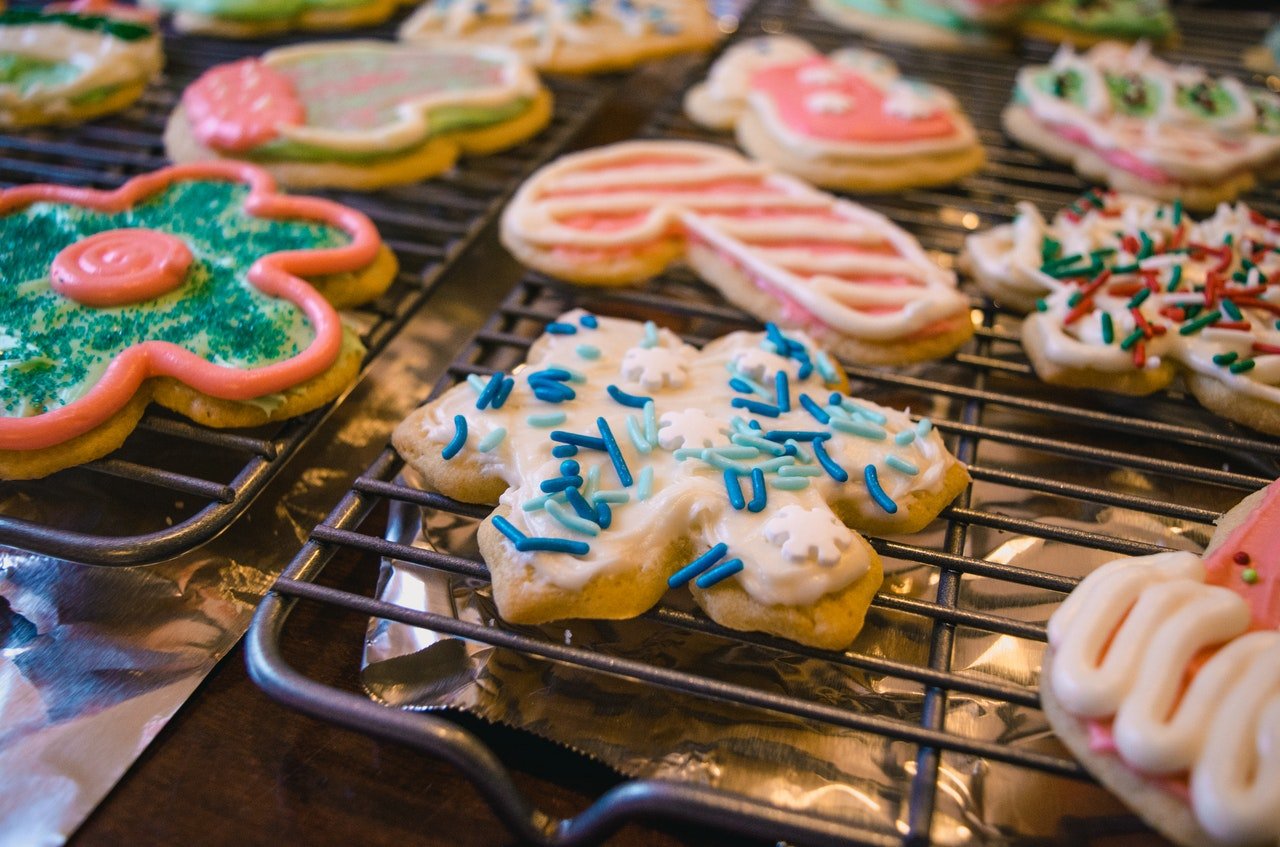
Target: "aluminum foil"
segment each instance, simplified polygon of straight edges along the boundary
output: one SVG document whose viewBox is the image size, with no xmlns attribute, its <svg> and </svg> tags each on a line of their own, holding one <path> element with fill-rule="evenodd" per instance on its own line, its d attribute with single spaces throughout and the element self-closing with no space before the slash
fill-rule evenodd
<svg viewBox="0 0 1280 847">
<path fill-rule="evenodd" d="M 370 696 L 389 705 L 422 710 L 455 709 L 535 733 L 606 764 L 625 776 L 693 781 L 888 834 L 904 833 L 918 748 L 911 743 L 688 695 L 383 620 L 373 620 L 368 629 L 362 682 Z M 920 684 L 828 661 L 677 628 L 644 617 L 630 622 L 582 622 L 518 629 L 609 655 L 682 670 L 859 712 L 919 723 L 926 694 Z M 932 837 L 938 844 L 1161 843 L 1120 802 L 1093 783 L 949 752 L 941 756 Z M 979 482 L 974 486 L 971 507 L 1173 548 L 1199 550 L 1213 527 L 1022 489 Z M 974 463 L 1225 511 L 1242 494 L 1059 458 L 983 440 Z M 384 561 L 380 599 L 481 624 L 501 626 L 487 585 L 402 561 Z M 957 735 L 1066 757 L 1038 708 L 953 691 L 948 698 L 943 728 Z M 959 626 L 952 650 L 952 668 L 957 674 L 1035 691 L 1043 646 L 1039 641 Z M 965 552 L 971 556 L 1077 578 L 1117 555 L 1096 549 L 971 526 Z M 928 666 L 932 624 L 928 619 L 874 606 L 851 652 Z M 478 560 L 474 519 L 401 504 L 393 508 L 389 538 Z M 1061 593 L 968 575 L 961 583 L 960 606 L 1043 625 L 1062 598 Z M 886 558 L 885 594 L 933 601 L 939 578 L 937 568 Z M 991 408 L 981 421 L 987 426 L 1037 435 L 1063 435 L 1054 423 Z M 1172 405 L 1152 412 L 1177 422 L 1213 425 L 1201 412 Z M 1243 473 L 1276 472 L 1250 456 L 1230 457 L 1224 467 Z M 942 521 L 935 528 L 901 541 L 943 550 Z M 911 403 L 889 389 L 862 394 L 878 402 Z M 664 602 L 692 611 L 686 592 L 675 591 Z M 956 418 L 959 410 L 935 400 L 934 416 Z M 1099 446 L 1123 445 L 1126 438 L 1098 433 Z"/>
</svg>

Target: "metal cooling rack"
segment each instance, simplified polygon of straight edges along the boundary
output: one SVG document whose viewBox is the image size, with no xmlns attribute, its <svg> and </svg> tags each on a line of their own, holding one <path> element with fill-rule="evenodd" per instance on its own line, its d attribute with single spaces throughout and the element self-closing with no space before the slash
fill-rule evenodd
<svg viewBox="0 0 1280 847">
<path fill-rule="evenodd" d="M 103 565 L 135 565 L 171 558 L 210 540 L 239 516 L 324 418 L 325 409 L 280 424 L 249 430 L 224 431 L 203 427 L 153 406 L 121 449 L 107 457 L 35 482 L 0 482 L 0 544 L 74 561 Z M 463 159 L 455 169 L 428 182 L 371 193 L 329 192 L 328 196 L 368 214 L 400 261 L 400 273 L 391 288 L 375 302 L 347 313 L 358 327 L 372 360 L 431 292 L 444 271 L 484 227 L 525 175 L 564 147 L 618 83 L 617 78 L 548 80 L 557 104 L 551 125 L 529 142 L 499 154 Z M 281 39 L 242 42 L 203 39 L 165 32 L 167 64 L 164 76 L 128 111 L 78 127 L 0 134 L 0 186 L 50 181 L 112 189 L 131 176 L 166 165 L 161 135 L 168 116 L 184 88 L 209 66 L 256 54 L 287 42 Z M 353 35 L 394 38 L 394 27 L 389 25 Z"/>
<path fill-rule="evenodd" d="M 941 516 L 935 542 L 871 538 L 888 571 L 923 565 L 934 575 L 926 595 L 877 594 L 872 612 L 909 616 L 927 626 L 931 638 L 918 661 L 856 652 L 817 652 L 772 637 L 728 631 L 698 614 L 662 605 L 643 616 L 647 626 L 693 630 L 810 658 L 922 690 L 919 720 L 854 711 L 706 676 L 612 657 L 496 623 L 486 627 L 394 604 L 323 580 L 325 567 L 339 551 L 354 554 L 364 569 L 358 583 L 373 586 L 382 556 L 473 580 L 488 580 L 487 568 L 475 559 L 414 547 L 383 538 L 377 517 L 386 503 L 424 507 L 479 521 L 490 511 L 398 483 L 402 460 L 389 448 L 366 470 L 286 569 L 255 617 L 246 649 L 251 674 L 270 695 L 301 711 L 447 759 L 472 781 L 510 831 L 533 844 L 578 845 L 602 839 L 628 819 L 659 818 L 727 829 L 744 836 L 818 844 L 915 845 L 931 843 L 942 763 L 953 756 L 972 756 L 1031 773 L 1087 780 L 1079 764 L 1059 754 L 980 736 L 948 720 L 951 702 L 971 695 L 1014 708 L 1038 708 L 1037 689 L 952 666 L 959 637 L 986 634 L 1043 643 L 1043 618 L 999 602 L 1002 589 L 1043 591 L 1051 605 L 1073 588 L 1074 578 L 981 558 L 1002 532 L 1106 554 L 1138 555 L 1161 551 L 1163 536 L 1082 527 L 1061 516 L 1112 510 L 1164 527 L 1178 525 L 1206 539 L 1213 521 L 1244 495 L 1265 485 L 1280 472 L 1280 442 L 1222 422 L 1176 390 L 1140 400 L 1047 387 L 1036 380 L 1017 340 L 1018 318 L 975 299 L 976 338 L 947 361 L 895 371 L 847 365 L 855 396 L 926 411 L 975 481 Z M 322 684 L 287 660 L 287 620 L 301 601 L 317 610 L 390 620 L 652 685 L 915 744 L 900 831 L 804 814 L 708 788 L 660 780 L 631 780 L 607 792 L 576 817 L 558 821 L 529 806 L 502 763 L 475 736 L 443 718 L 381 706 L 359 693 Z M 1008 220 L 1016 200 L 1030 199 L 1052 212 L 1087 188 L 1071 173 L 1009 143 L 996 128 L 1017 67 L 1029 59 L 1044 59 L 1051 48 L 1031 43 L 1020 56 L 951 56 L 888 48 L 909 74 L 944 83 L 963 100 L 987 147 L 989 166 L 957 186 L 858 199 L 905 224 L 940 259 L 957 252 L 966 233 Z M 696 343 L 757 323 L 688 275 L 676 271 L 636 290 L 577 290 L 530 272 L 453 363 L 431 397 L 471 374 L 486 374 L 518 364 L 545 324 L 573 305 L 607 315 L 653 319 Z M 1180 16 L 1186 44 L 1173 55 L 1229 72 L 1242 47 L 1257 40 L 1266 17 L 1191 10 Z M 859 39 L 838 34 L 789 0 L 764 0 L 742 26 L 741 35 L 790 30 L 827 49 Z M 675 98 L 652 119 L 647 135 L 722 141 L 687 123 Z M 1090 835 L 1132 835 L 1133 820 L 1089 822 Z M 1036 514 L 1017 514 L 1003 507 L 1010 492 L 1035 506 Z M 1275 201 L 1252 196 L 1259 209 L 1275 214 Z M 1007 461 L 1013 450 L 1028 461 Z"/>
</svg>

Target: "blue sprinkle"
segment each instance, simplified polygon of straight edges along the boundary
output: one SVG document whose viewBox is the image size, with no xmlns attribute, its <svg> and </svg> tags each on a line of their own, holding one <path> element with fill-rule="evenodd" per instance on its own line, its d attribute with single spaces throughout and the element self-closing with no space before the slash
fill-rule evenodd
<svg viewBox="0 0 1280 847">
<path fill-rule="evenodd" d="M 488 381 L 476 401 L 475 406 L 478 410 L 483 410 L 494 401 L 501 387 L 505 377 L 505 374 L 499 371 L 491 375 Z"/>
<path fill-rule="evenodd" d="M 555 430 L 550 433 L 550 439 L 555 442 L 572 445 L 581 448 L 597 450 L 602 452 L 606 450 L 605 442 L 600 438 L 559 430 Z M 561 421 L 563 421 L 564 413 L 552 413 L 561 415 Z"/>
<path fill-rule="evenodd" d="M 549 368 L 554 369 L 557 373 L 562 372 L 567 375 L 569 381 L 575 383 L 585 383 L 587 379 L 586 375 L 579 371 L 564 365 L 555 363 L 550 363 Z"/>
<path fill-rule="evenodd" d="M 786 453 L 785 448 L 766 439 L 746 433 L 735 433 L 731 438 L 732 443 L 743 446 L 752 447 L 775 456 L 782 456 Z"/>
<path fill-rule="evenodd" d="M 803 381 L 807 379 L 813 372 L 813 366 L 811 362 L 806 359 L 806 360 L 801 361 L 799 370 L 798 371 L 798 378 Z"/>
<path fill-rule="evenodd" d="M 621 405 L 633 408 L 643 408 L 646 403 L 650 402 L 651 398 L 630 394 L 621 390 L 616 384 L 609 384 L 606 389 L 610 397 Z"/>
<path fill-rule="evenodd" d="M 724 558 L 728 551 L 727 545 L 721 542 L 711 548 L 669 577 L 668 582 L 669 587 L 674 588 L 683 585 Z"/>
<path fill-rule="evenodd" d="M 570 459 L 567 459 L 561 463 L 560 468 L 561 475 L 566 477 L 578 475 L 580 471 L 580 466 L 578 462 Z"/>
<path fill-rule="evenodd" d="M 746 501 L 737 474 L 731 469 L 726 469 L 723 476 L 725 485 L 731 504 L 735 510 L 740 510 L 746 507 Z"/>
<path fill-rule="evenodd" d="M 827 354 L 823 351 L 818 351 L 816 358 L 816 363 L 818 371 L 823 380 L 828 383 L 835 383 L 839 381 L 839 375 Z"/>
<path fill-rule="evenodd" d="M 729 381 L 729 385 L 737 391 L 748 394 L 753 393 L 753 387 L 739 377 L 732 377 Z"/>
<path fill-rule="evenodd" d="M 579 516 L 587 520 L 594 520 L 595 516 L 595 511 L 593 506 L 582 495 L 577 489 L 570 488 L 565 490 L 566 501 Z"/>
<path fill-rule="evenodd" d="M 585 344 L 579 344 L 575 349 L 576 353 L 582 358 L 589 360 L 594 360 L 599 358 L 601 354 L 600 349 L 596 346 Z"/>
<path fill-rule="evenodd" d="M 607 501 L 597 501 L 595 509 L 595 522 L 603 529 L 607 529 L 611 526 L 612 516 L 612 510 Z"/>
<path fill-rule="evenodd" d="M 734 371 L 730 365 L 730 371 L 732 375 L 730 384 L 738 390 L 743 390 L 734 384 L 735 380 L 751 392 L 762 398 L 770 400 L 776 399 L 774 392 L 768 389 L 743 373 Z"/>
<path fill-rule="evenodd" d="M 643 348 L 650 348 L 655 347 L 658 343 L 658 334 L 656 325 L 651 320 L 644 323 L 644 334 L 639 346 Z"/>
<path fill-rule="evenodd" d="M 834 391 L 829 395 L 828 402 L 829 404 L 835 406 L 842 406 L 844 398 L 844 395 Z"/>
<path fill-rule="evenodd" d="M 576 393 L 569 387 L 559 382 L 545 381 L 530 382 L 536 398 L 546 402 L 559 403 L 575 399 Z"/>
<path fill-rule="evenodd" d="M 776 323 L 768 322 L 765 327 L 768 340 L 773 343 L 778 353 L 782 355 L 786 355 L 790 348 L 790 343 L 782 334 Z"/>
<path fill-rule="evenodd" d="M 494 409 L 500 409 L 505 403 L 516 383 L 515 379 L 505 375 L 501 386 L 492 401 L 491 406 Z"/>
<path fill-rule="evenodd" d="M 618 504 L 629 502 L 630 498 L 629 492 L 621 490 L 608 490 L 606 491 L 598 491 L 592 495 L 592 500 L 598 503 L 603 502 Z"/>
<path fill-rule="evenodd" d="M 626 420 L 626 428 L 633 445 L 640 454 L 648 454 L 652 452 L 653 447 L 645 437 L 642 431 L 642 426 L 637 420 L 634 415 L 629 415 Z"/>
<path fill-rule="evenodd" d="M 799 404 L 808 412 L 821 424 L 826 425 L 830 423 L 830 416 L 810 397 L 804 393 L 799 394 Z"/>
<path fill-rule="evenodd" d="M 848 420 L 836 419 L 831 421 L 831 426 L 838 431 L 859 436 L 872 440 L 884 440 L 887 436 L 886 431 L 870 422 L 862 420 Z"/>
<path fill-rule="evenodd" d="M 891 455 L 885 459 L 887 465 L 905 474 L 915 476 L 918 472 L 918 468 L 909 462 L 897 456 Z"/>
<path fill-rule="evenodd" d="M 516 544 L 517 550 L 521 552 L 534 552 L 539 551 L 565 553 L 576 555 L 586 555 L 590 550 L 589 544 L 582 541 L 555 538 L 527 537 Z"/>
<path fill-rule="evenodd" d="M 531 384 L 542 381 L 564 382 L 569 380 L 571 376 L 570 372 L 566 369 L 559 367 L 549 367 L 528 374 L 527 379 Z"/>
<path fill-rule="evenodd" d="M 511 524 L 507 519 L 499 515 L 492 516 L 492 523 L 502 534 L 519 547 L 519 544 L 528 539 L 525 535 Z"/>
<path fill-rule="evenodd" d="M 598 326 L 598 319 L 593 314 L 585 314 L 578 320 L 581 326 L 591 329 L 596 329 Z"/>
<path fill-rule="evenodd" d="M 551 334 L 564 335 L 577 334 L 577 328 L 571 324 L 560 322 L 551 322 L 546 327 L 546 331 Z"/>
<path fill-rule="evenodd" d="M 454 418 L 455 431 L 451 440 L 445 447 L 442 452 L 442 457 L 446 460 L 450 460 L 458 454 L 466 442 L 468 430 L 466 418 L 460 414 L 456 414 Z"/>
<path fill-rule="evenodd" d="M 775 406 L 767 404 L 741 397 L 734 397 L 731 402 L 732 407 L 745 409 L 750 412 L 768 417 L 778 417 L 780 410 Z"/>
<path fill-rule="evenodd" d="M 885 511 L 890 514 L 894 514 L 898 509 L 897 505 L 882 488 L 879 482 L 875 466 L 869 463 L 864 469 L 864 480 L 867 488 L 873 500 Z"/>
<path fill-rule="evenodd" d="M 603 441 L 621 483 L 624 488 L 633 484 L 633 479 L 607 421 L 602 417 L 597 417 L 597 424 Z"/>
<path fill-rule="evenodd" d="M 637 489 L 637 500 L 642 501 L 647 500 L 652 493 L 653 477 L 653 470 L 652 466 L 645 466 L 640 471 Z"/>
<path fill-rule="evenodd" d="M 932 429 L 933 425 L 929 418 L 923 418 L 917 423 L 916 432 L 919 437 L 922 438 L 926 437 Z"/>
<path fill-rule="evenodd" d="M 703 589 L 709 588 L 743 570 L 744 566 L 740 558 L 735 558 L 714 567 L 694 580 L 696 586 Z"/>
<path fill-rule="evenodd" d="M 589 521 L 567 511 L 564 507 L 552 500 L 548 500 L 545 506 L 547 512 L 559 523 L 569 529 L 593 537 L 599 534 L 599 528 L 593 521 Z M 594 519 L 594 512 L 591 513 Z"/>
<path fill-rule="evenodd" d="M 476 448 L 481 452 L 489 452 L 495 448 L 503 441 L 508 431 L 504 428 L 500 427 L 493 430 L 483 437 Z"/>
<path fill-rule="evenodd" d="M 894 438 L 895 443 L 900 446 L 906 446 L 911 444 L 916 438 L 916 432 L 911 429 L 907 429 L 896 434 Z"/>
<path fill-rule="evenodd" d="M 557 458 L 568 458 L 576 455 L 579 449 L 575 446 L 570 444 L 557 444 L 552 450 L 552 455 Z"/>
<path fill-rule="evenodd" d="M 561 477 L 545 480 L 540 483 L 540 489 L 545 493 L 556 493 L 569 488 L 577 488 L 583 486 L 583 481 L 582 476 L 576 476 L 569 477 Z"/>
<path fill-rule="evenodd" d="M 815 431 L 793 430 L 773 430 L 764 434 L 765 439 L 773 442 L 784 443 L 791 441 L 803 442 L 824 440 L 830 438 L 830 433 Z"/>
<path fill-rule="evenodd" d="M 658 425 L 656 411 L 656 407 L 653 401 L 649 401 L 644 408 L 644 432 L 645 438 L 650 444 L 655 446 L 659 444 Z"/>
<path fill-rule="evenodd" d="M 551 412 L 528 415 L 525 422 L 530 426 L 542 428 L 556 426 L 562 424 L 566 420 L 566 416 L 564 412 Z"/>
<path fill-rule="evenodd" d="M 763 428 L 759 422 L 755 420 L 751 420 L 749 423 L 749 428 L 759 431 L 762 431 Z"/>
<path fill-rule="evenodd" d="M 775 385 L 776 403 L 780 411 L 785 413 L 791 411 L 791 400 L 788 374 L 784 371 L 780 370 L 775 375 Z"/>
<path fill-rule="evenodd" d="M 759 468 L 754 468 L 751 473 L 753 493 L 752 499 L 747 504 L 748 512 L 757 513 L 761 511 L 765 508 L 767 501 L 767 493 L 765 485 L 765 479 L 763 470 Z"/>
<path fill-rule="evenodd" d="M 848 473 L 833 460 L 827 453 L 822 441 L 815 441 L 813 444 L 814 453 L 818 462 L 827 473 L 838 482 L 843 483 L 848 481 L 849 477 Z"/>
</svg>

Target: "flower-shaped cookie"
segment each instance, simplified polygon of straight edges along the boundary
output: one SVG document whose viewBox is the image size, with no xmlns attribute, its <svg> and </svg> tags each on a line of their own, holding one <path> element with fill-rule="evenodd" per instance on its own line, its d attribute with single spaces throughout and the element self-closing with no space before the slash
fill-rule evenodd
<svg viewBox="0 0 1280 847">
<path fill-rule="evenodd" d="M 1280 483 L 1273 483 L 1224 515 L 1204 556 L 1182 551 L 1112 561 L 1087 576 L 1048 622 L 1049 648 L 1042 671 L 1041 698 L 1055 731 L 1089 770 L 1163 834 L 1186 847 L 1277 844 L 1280 832 L 1280 636 Z"/>
<path fill-rule="evenodd" d="M 1236 78 L 1211 76 L 1201 68 L 1185 65 L 1173 66 L 1153 57 L 1144 42 L 1131 47 L 1117 42 L 1103 42 L 1082 55 L 1064 46 L 1047 65 L 1028 66 L 1019 71 L 1013 101 L 1002 113 L 1003 126 L 1013 138 L 1054 158 L 1069 162 L 1086 178 L 1108 182 L 1113 188 L 1169 201 L 1180 199 L 1192 208 L 1211 209 L 1255 185 L 1258 173 L 1267 171 L 1280 160 L 1280 96 L 1261 88 L 1247 88 Z"/>
<path fill-rule="evenodd" d="M 0 11 L 0 127 L 17 127 L 53 123 L 75 123 L 124 109 L 139 97 L 150 80 L 159 74 L 164 59 L 156 26 L 131 10 L 106 4 L 78 4 L 62 9 Z"/>
<path fill-rule="evenodd" d="M 897 533 L 919 530 L 964 487 L 968 473 L 948 452 L 928 420 L 912 421 L 905 413 L 852 399 L 839 392 L 845 377 L 831 359 L 802 334 L 786 335 L 771 325 L 767 334 L 736 332 L 697 350 L 656 326 L 573 311 L 564 315 L 533 345 L 524 368 L 458 385 L 405 420 L 392 436 L 397 449 L 437 489 L 460 500 L 500 504 L 479 532 L 480 547 L 491 570 L 498 609 L 512 623 L 537 623 L 570 617 L 623 618 L 641 614 L 672 587 L 690 584 L 694 597 L 713 619 L 731 628 L 768 631 L 810 645 L 840 649 L 854 639 L 880 578 L 880 562 L 867 543 L 850 528 Z"/>
<path fill-rule="evenodd" d="M 694 121 L 715 129 L 736 129 L 738 141 L 747 152 L 818 185 L 870 191 L 950 183 L 982 167 L 985 157 L 975 131 L 951 94 L 933 86 L 900 77 L 892 60 L 867 50 L 845 49 L 824 57 L 801 39 L 785 36 L 755 38 L 733 46 L 712 65 L 707 80 L 691 89 L 685 99 L 685 110 Z"/>
<path fill-rule="evenodd" d="M 333 185 L 366 188 L 417 181 L 450 168 L 461 153 L 488 153 L 522 141 L 545 126 L 551 115 L 551 98 L 531 69 L 510 51 L 492 47 L 410 46 L 373 41 L 298 44 L 210 69 L 187 88 L 165 131 L 166 150 L 175 161 L 196 161 L 222 157 L 244 159 L 264 166 L 285 184 L 297 186 Z"/>
<path fill-rule="evenodd" d="M 620 143 L 566 156 L 540 169 L 523 185 L 502 215 L 502 241 L 521 261 L 547 273 L 581 284 L 622 285 L 644 281 L 680 258 L 734 302 L 766 321 L 806 330 L 839 357 L 870 363 L 903 363 L 947 355 L 973 335 L 968 299 L 957 291 L 955 275 L 933 263 L 910 235 L 876 212 L 832 196 L 717 145 L 669 141 Z"/>
<path fill-rule="evenodd" d="M 352 304 L 375 297 L 391 280 L 396 266 L 366 216 L 328 201 L 280 195 L 267 173 L 243 164 L 211 163 L 172 167 L 141 176 L 110 192 L 34 184 L 0 192 L 0 478 L 39 476 L 105 454 L 123 442 L 150 399 L 216 427 L 246 425 L 293 416 L 332 400 L 356 374 L 364 350 L 352 332 L 345 331 L 329 300 Z M 323 296 L 301 276 L 323 284 Z"/>
<path fill-rule="evenodd" d="M 964 259 L 984 289 L 1001 301 L 1036 310 L 1023 324 L 1023 343 L 1039 376 L 1049 382 L 1143 395 L 1166 387 L 1181 370 L 1193 394 L 1214 413 L 1269 433 L 1280 434 L 1280 290 L 1280 224 L 1241 204 L 1220 206 L 1216 214 L 1197 223 L 1176 204 L 1166 204 L 1140 197 L 1091 192 L 1047 223 L 1030 204 L 1022 204 L 1015 222 L 969 238 Z"/>
</svg>

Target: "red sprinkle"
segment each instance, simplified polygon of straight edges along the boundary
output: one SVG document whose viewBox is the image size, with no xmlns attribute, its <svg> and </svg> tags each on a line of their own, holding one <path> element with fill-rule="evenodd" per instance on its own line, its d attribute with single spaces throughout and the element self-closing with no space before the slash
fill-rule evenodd
<svg viewBox="0 0 1280 847">
<path fill-rule="evenodd" d="M 1159 314 L 1176 322 L 1183 322 L 1186 318 L 1186 313 L 1181 307 L 1174 305 L 1166 305 L 1159 310 Z"/>
<path fill-rule="evenodd" d="M 1247 321 L 1220 321 L 1211 324 L 1214 329 L 1237 330 L 1247 330 L 1251 329 L 1251 324 Z"/>
<path fill-rule="evenodd" d="M 1252 352 L 1256 354 L 1276 355 L 1280 355 L 1280 346 L 1258 342 L 1252 342 Z"/>
<path fill-rule="evenodd" d="M 1139 340 L 1135 345 L 1133 351 L 1133 360 L 1136 367 L 1141 368 L 1145 367 L 1146 359 L 1145 343 Z"/>
<path fill-rule="evenodd" d="M 1250 563 L 1251 559 L 1248 553 L 1242 550 L 1236 552 L 1233 557 L 1233 561 L 1238 565 L 1246 565 Z"/>
<path fill-rule="evenodd" d="M 1107 269 L 1101 272 L 1094 280 L 1082 288 L 1080 292 L 1080 299 L 1077 304 L 1064 319 L 1064 325 L 1072 323 L 1092 310 L 1092 296 L 1110 279 L 1111 271 Z"/>
<path fill-rule="evenodd" d="M 1232 298 L 1238 307 L 1243 307 L 1262 309 L 1280 317 L 1280 304 L 1278 304 L 1254 298 Z"/>
</svg>

